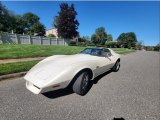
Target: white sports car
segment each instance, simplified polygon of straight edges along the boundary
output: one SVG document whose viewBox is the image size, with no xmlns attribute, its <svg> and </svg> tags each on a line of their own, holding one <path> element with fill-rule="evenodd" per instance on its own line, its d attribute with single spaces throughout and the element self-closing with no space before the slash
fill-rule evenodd
<svg viewBox="0 0 160 120">
<path fill-rule="evenodd" d="M 26 81 L 26 85 L 27 89 L 36 94 L 42 93 L 54 90 L 65 88 L 68 86 L 72 86 L 73 91 L 78 94 L 83 96 L 86 92 L 88 87 L 89 82 L 99 75 L 109 70 L 118 71 L 120 67 L 120 55 L 116 53 L 111 49 L 101 48 L 96 47 L 94 48 L 86 48 L 78 54 L 72 55 L 56 55 L 48 57 L 37 64 L 26 74 L 24 78 Z"/>
</svg>

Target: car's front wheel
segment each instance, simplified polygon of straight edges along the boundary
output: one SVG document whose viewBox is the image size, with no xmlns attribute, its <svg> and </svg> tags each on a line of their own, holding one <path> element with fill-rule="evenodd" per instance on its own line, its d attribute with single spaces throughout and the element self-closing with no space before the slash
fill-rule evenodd
<svg viewBox="0 0 160 120">
<path fill-rule="evenodd" d="M 81 73 L 76 77 L 76 81 L 74 82 L 73 87 L 72 87 L 74 92 L 80 95 L 85 95 L 88 89 L 89 84 L 90 80 L 89 74 L 87 72 L 83 72 Z"/>
<path fill-rule="evenodd" d="M 113 67 L 112 69 L 115 73 L 116 72 L 119 70 L 120 66 L 120 60 L 117 60 L 117 61 Z"/>
</svg>

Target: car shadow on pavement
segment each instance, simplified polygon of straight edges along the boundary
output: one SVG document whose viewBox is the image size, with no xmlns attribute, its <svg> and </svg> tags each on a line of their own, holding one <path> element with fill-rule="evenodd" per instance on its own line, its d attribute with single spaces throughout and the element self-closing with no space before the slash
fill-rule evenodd
<svg viewBox="0 0 160 120">
<path fill-rule="evenodd" d="M 111 73 L 113 71 L 111 70 L 108 71 L 98 76 L 93 80 L 93 84 L 97 84 L 99 80 L 102 80 L 100 79 L 107 75 Z"/>
<path fill-rule="evenodd" d="M 64 96 L 69 95 L 74 93 L 72 89 L 67 87 L 68 88 L 62 89 L 57 90 L 44 93 L 42 94 L 46 97 L 52 99 Z M 102 80 L 100 79 L 107 75 L 111 73 L 113 71 L 109 70 L 111 71 L 108 71 L 98 76 L 92 81 L 90 83 L 85 95 L 89 92 L 93 85 L 93 84 L 97 84 L 99 80 Z"/>
<path fill-rule="evenodd" d="M 48 98 L 52 99 L 64 96 L 69 95 L 74 93 L 72 89 L 66 88 L 65 89 L 61 89 L 48 92 L 42 94 Z"/>
<path fill-rule="evenodd" d="M 85 95 L 89 92 L 93 85 L 93 84 L 97 84 L 99 80 L 100 80 L 105 76 L 111 73 L 113 71 L 111 70 L 109 71 L 108 71 L 100 75 L 95 78 L 93 78 L 95 79 L 91 81 L 89 85 L 88 89 Z"/>
<path fill-rule="evenodd" d="M 113 120 L 125 120 L 125 119 L 121 117 L 122 118 L 113 118 Z"/>
</svg>

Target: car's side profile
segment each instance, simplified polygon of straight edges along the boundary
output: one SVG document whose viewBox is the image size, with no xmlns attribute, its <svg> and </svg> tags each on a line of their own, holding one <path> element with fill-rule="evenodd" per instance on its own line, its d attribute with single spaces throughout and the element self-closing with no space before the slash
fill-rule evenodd
<svg viewBox="0 0 160 120">
<path fill-rule="evenodd" d="M 80 95 L 84 95 L 86 93 L 88 86 L 89 82 L 99 75 L 109 70 L 118 71 L 120 67 L 120 55 L 114 52 L 113 50 L 104 48 L 99 48 L 95 47 L 97 48 L 87 48 L 82 51 L 78 54 L 72 55 L 57 55 L 51 56 L 41 61 L 37 64 L 26 74 L 24 78 L 26 81 L 26 85 L 27 89 L 36 94 L 42 93 L 54 90 L 65 88 L 69 86 L 71 86 L 74 92 Z"/>
</svg>

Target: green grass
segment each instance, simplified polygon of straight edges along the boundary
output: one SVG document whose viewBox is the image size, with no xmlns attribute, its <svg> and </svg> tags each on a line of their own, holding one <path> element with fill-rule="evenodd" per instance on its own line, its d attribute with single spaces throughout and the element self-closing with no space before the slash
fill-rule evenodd
<svg viewBox="0 0 160 120">
<path fill-rule="evenodd" d="M 73 54 L 78 53 L 86 47 L 67 46 L 53 46 L 43 45 L 45 46 L 37 45 L 18 45 L 6 44 L 2 45 L 1 43 L 0 48 L 0 59 L 18 58 L 33 57 L 43 56 L 47 56 L 59 54 Z M 20 62 L 12 63 L 0 64 L 0 76 L 3 75 L 14 73 L 23 72 L 23 71 L 27 71 L 33 67 L 38 61 L 38 60 L 34 61 Z M 114 51 L 120 54 L 127 54 L 131 52 L 134 52 L 135 50 L 123 48 L 112 48 Z"/>
<path fill-rule="evenodd" d="M 128 54 L 132 52 L 136 52 L 135 51 L 134 49 L 120 48 L 112 48 L 116 53 L 121 54 Z"/>
<path fill-rule="evenodd" d="M 36 57 L 42 57 L 54 55 L 60 54 L 71 55 L 69 54 L 74 54 L 78 53 L 86 47 L 70 46 L 62 46 L 50 45 L 52 46 L 48 45 L 26 45 L 10 44 L 0 44 L 0 59 L 6 59 L 19 58 Z M 136 51 L 132 49 L 120 48 L 111 48 L 116 52 L 120 54 L 125 54 Z"/>
<path fill-rule="evenodd" d="M 19 62 L 13 63 L 0 64 L 0 76 L 3 75 L 14 73 L 23 72 L 23 71 L 27 71 L 33 67 L 36 63 L 38 63 L 37 59 L 36 61 Z"/>
<path fill-rule="evenodd" d="M 78 53 L 86 47 L 70 46 L 62 46 L 50 45 L 52 46 L 48 45 L 26 45 L 10 44 L 0 44 L 0 59 L 6 59 L 19 58 L 36 57 L 42 57 L 54 55 L 60 54 L 71 55 L 69 54 L 74 54 Z M 116 50 L 114 51 L 120 54 L 125 54 L 136 51 L 134 50 L 123 48 L 113 48 L 113 50 Z"/>
<path fill-rule="evenodd" d="M 19 58 L 36 57 L 49 56 L 59 54 L 67 54 L 65 55 L 73 54 L 77 53 L 84 49 L 85 47 L 69 46 L 60 46 L 50 45 L 52 46 L 48 45 L 23 45 L 7 44 L 0 44 L 0 59 L 4 59 Z"/>
</svg>

